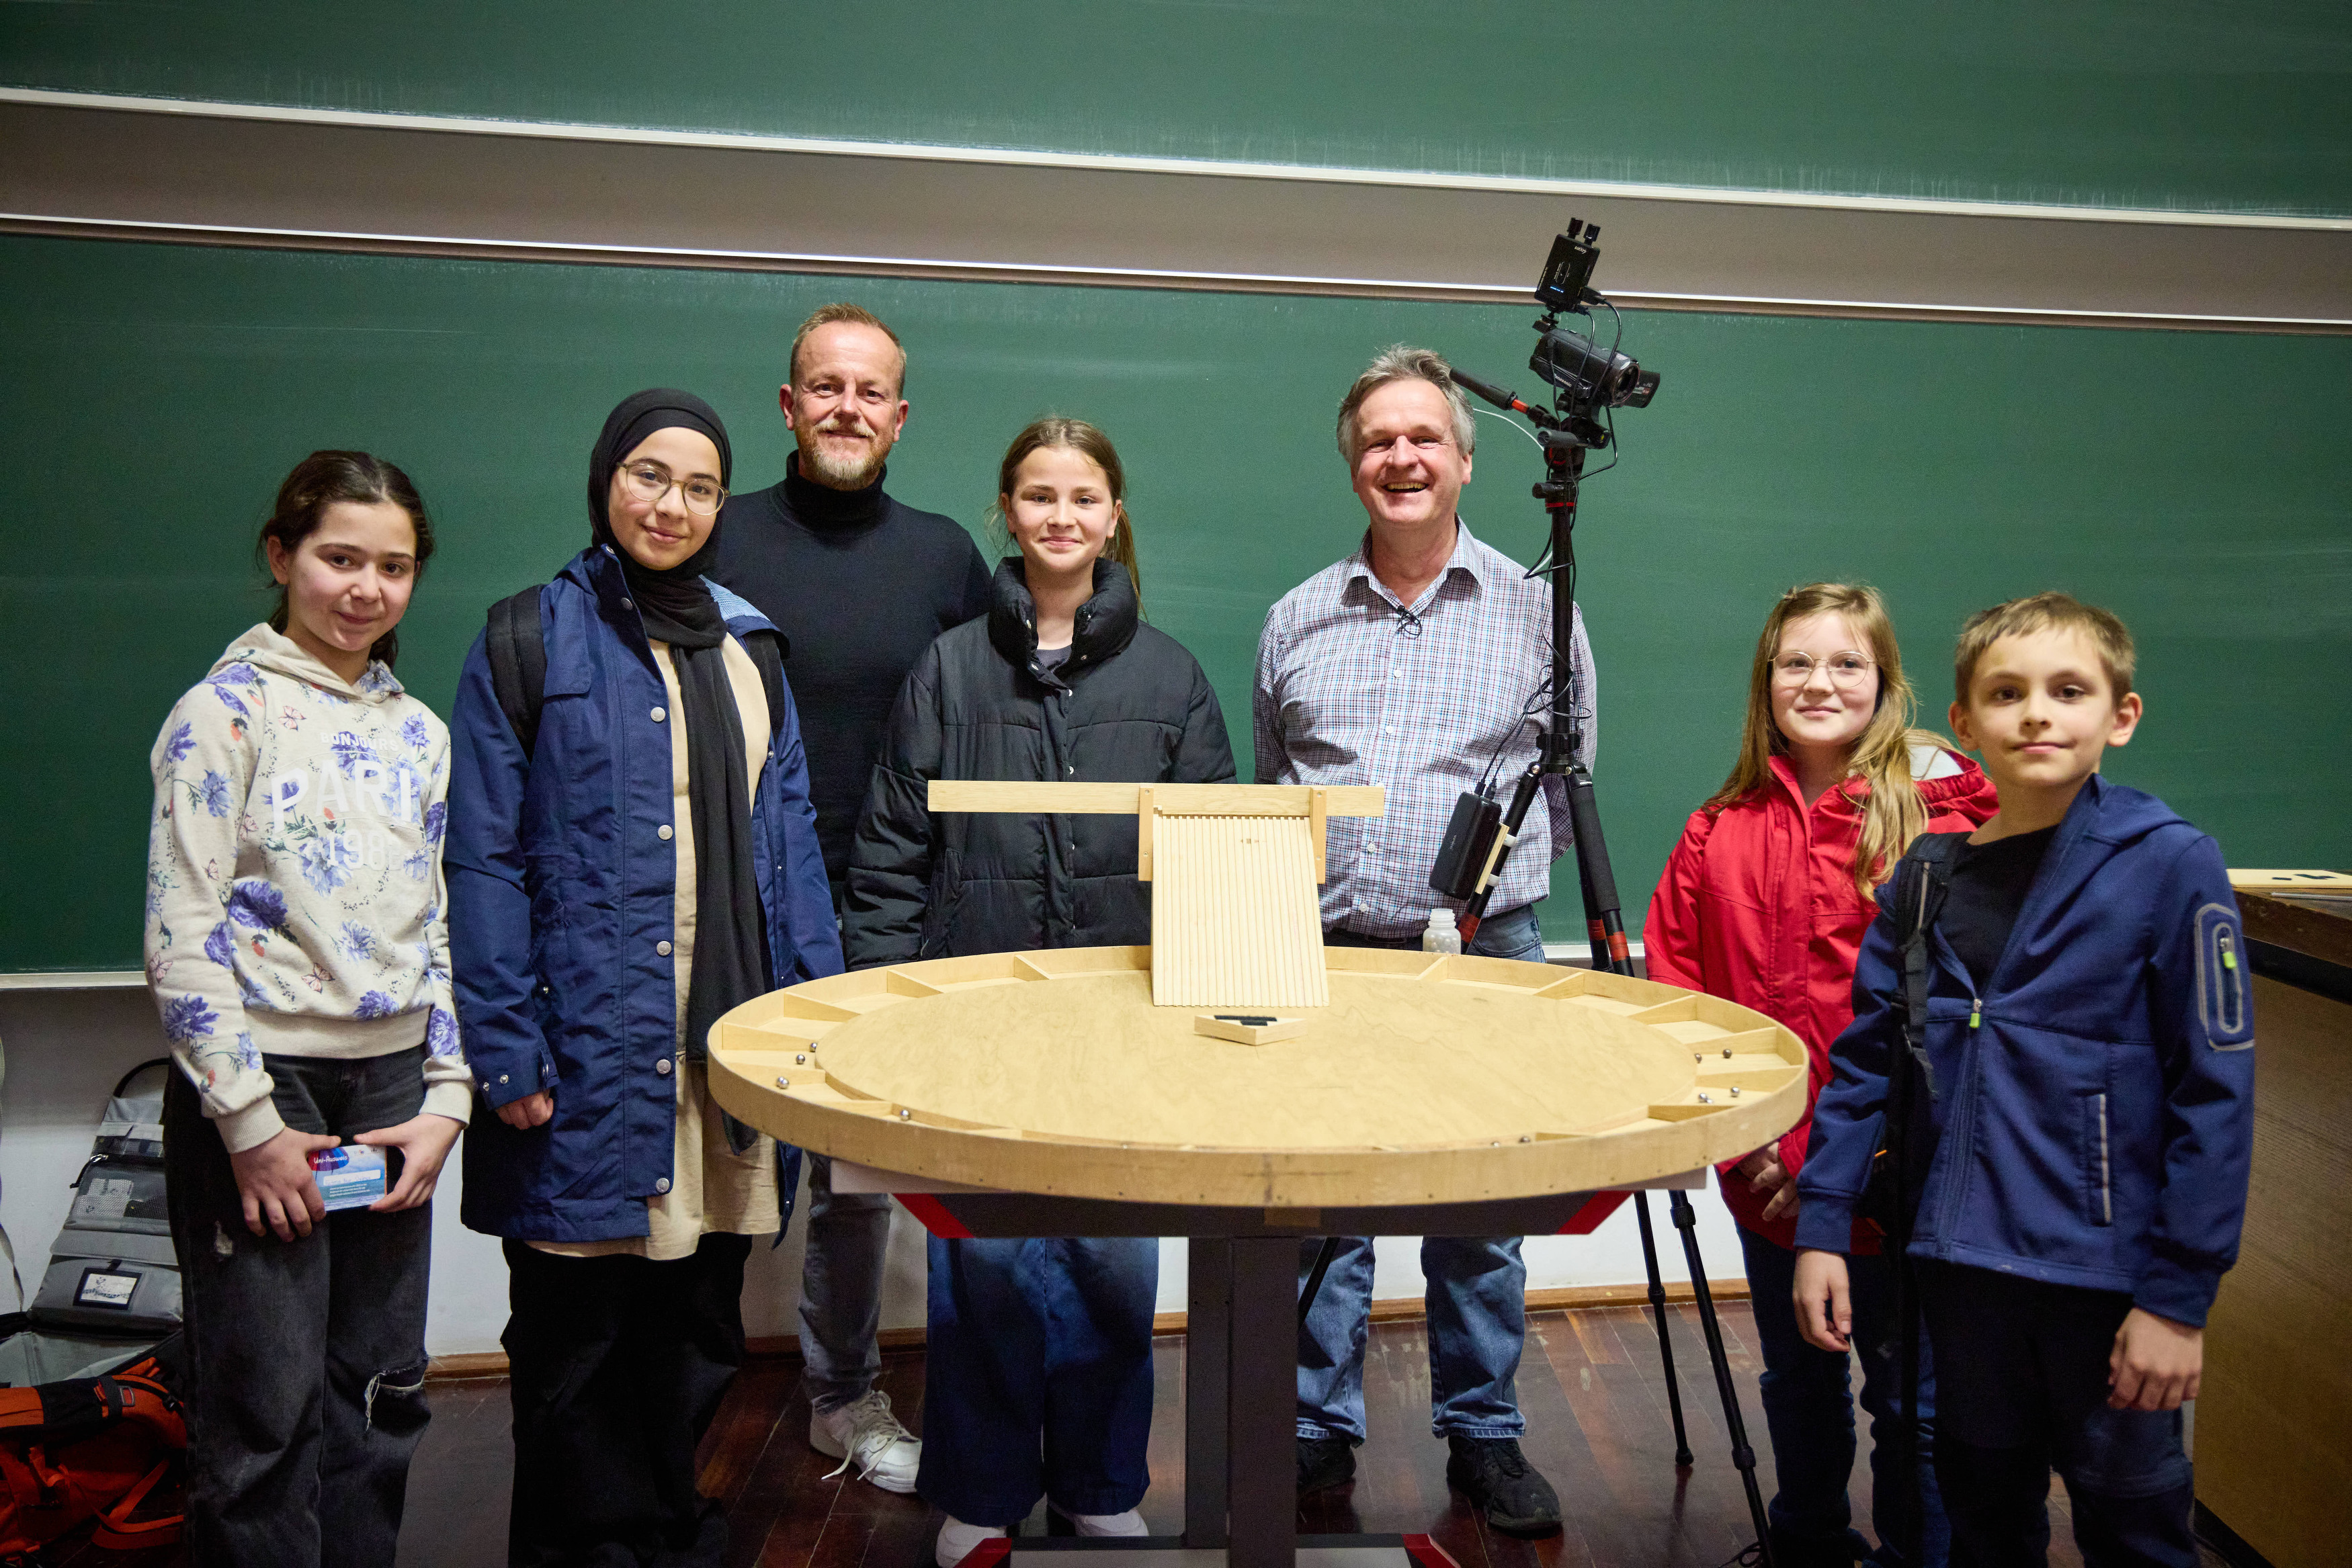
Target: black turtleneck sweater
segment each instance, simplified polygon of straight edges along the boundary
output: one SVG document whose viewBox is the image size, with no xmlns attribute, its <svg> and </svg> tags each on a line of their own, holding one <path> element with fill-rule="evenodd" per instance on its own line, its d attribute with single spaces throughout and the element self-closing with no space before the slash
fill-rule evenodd
<svg viewBox="0 0 2352 1568">
<path fill-rule="evenodd" d="M 806 749 L 812 798 L 828 878 L 838 887 L 845 876 L 853 836 L 895 698 L 908 672 L 937 635 L 989 611 L 991 572 L 969 535 L 950 517 L 906 507 L 883 494 L 884 476 L 858 492 L 833 491 L 803 479 L 795 453 L 781 484 L 727 500 L 714 579 L 749 601 L 789 640 L 786 669 Z"/>
</svg>

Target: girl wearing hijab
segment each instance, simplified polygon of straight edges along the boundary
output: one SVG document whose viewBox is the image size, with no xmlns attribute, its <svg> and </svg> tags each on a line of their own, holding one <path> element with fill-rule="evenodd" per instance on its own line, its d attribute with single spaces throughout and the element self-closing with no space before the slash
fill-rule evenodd
<svg viewBox="0 0 2352 1568">
<path fill-rule="evenodd" d="M 464 1221 L 502 1239 L 510 1274 L 509 1353 L 516 1455 L 509 1531 L 510 1563 L 718 1563 L 726 1533 L 719 1503 L 697 1496 L 693 1454 L 744 1354 L 739 1300 L 751 1237 L 784 1225 L 799 1160 L 723 1114 L 706 1087 L 706 1034 L 721 1013 L 768 990 L 841 970 L 841 958 L 778 633 L 749 603 L 706 580 L 730 472 L 730 443 L 716 412 L 688 392 L 659 388 L 629 397 L 608 416 L 589 463 L 590 545 L 537 594 L 545 674 L 529 751 L 500 701 L 486 636 L 470 650 L 457 698 L 447 868 L 457 1002 L 477 1087 L 488 1108 L 466 1152 Z"/>
<path fill-rule="evenodd" d="M 901 686 L 851 854 L 844 932 L 860 967 L 968 954 L 1150 942 L 1150 892 L 1137 878 L 1137 831 L 1133 817 L 929 813 L 927 789 L 932 779 L 1229 783 L 1235 772 L 1219 701 L 1195 659 L 1171 636 L 1141 622 L 1132 522 L 1125 512 L 1123 467 L 1107 435 L 1077 419 L 1045 418 L 1021 432 L 1001 463 L 999 507 L 1017 550 L 997 570 L 990 613 L 939 636 Z M 1042 1494 L 1086 1536 L 1141 1535 L 1152 1396 L 1150 1351 L 1159 1243 L 1148 1239 L 940 1239 L 929 1245 L 924 1446 L 916 1490 L 947 1514 L 933 1555 L 946 1568 L 1026 1517 Z"/>
</svg>

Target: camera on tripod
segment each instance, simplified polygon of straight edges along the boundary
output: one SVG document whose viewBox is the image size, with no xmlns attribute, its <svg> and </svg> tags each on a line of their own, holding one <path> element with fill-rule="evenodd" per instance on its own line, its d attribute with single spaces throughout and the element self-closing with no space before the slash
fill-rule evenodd
<svg viewBox="0 0 2352 1568">
<path fill-rule="evenodd" d="M 1606 302 L 1589 284 L 1597 258 L 1598 225 L 1572 219 L 1568 229 L 1557 236 L 1534 293 L 1548 313 L 1535 324 L 1540 338 L 1528 367 L 1556 391 L 1556 406 L 1566 434 L 1580 445 L 1596 449 L 1609 444 L 1609 431 L 1594 417 L 1600 409 L 1648 406 L 1661 381 L 1657 371 L 1643 372 L 1634 360 L 1612 348 L 1604 350 L 1592 339 L 1557 324 L 1559 312 L 1588 314 L 1589 305 Z"/>
<path fill-rule="evenodd" d="M 1546 313 L 1533 324 L 1540 337 L 1528 365 L 1553 391 L 1551 412 L 1532 406 L 1509 392 L 1455 369 L 1452 379 L 1484 400 L 1528 417 L 1545 453 L 1547 473 L 1533 489 L 1552 517 L 1551 571 L 1561 572 L 1555 590 L 1550 717 L 1540 757 L 1522 777 L 1507 811 L 1497 806 L 1489 779 L 1459 798 L 1428 881 L 1433 891 L 1464 903 L 1465 939 L 1474 932 L 1544 777 L 1564 776 L 1570 779 L 1571 814 L 1590 802 L 1590 784 L 1574 761 L 1581 725 L 1570 654 L 1573 631 L 1572 528 L 1585 453 L 1611 445 L 1613 434 L 1604 416 L 1614 408 L 1648 406 L 1661 382 L 1657 371 L 1644 371 L 1632 357 L 1559 324 L 1562 312 L 1590 317 L 1590 307 L 1609 303 L 1590 283 L 1598 259 L 1598 226 L 1574 218 L 1553 244 L 1534 292 Z M 1622 956 L 1623 939 L 1604 852 L 1579 831 L 1580 872 L 1596 877 L 1610 910 L 1607 922 L 1594 921 L 1595 949 Z M 1598 840 L 1598 817 L 1591 822 L 1590 837 Z"/>
</svg>

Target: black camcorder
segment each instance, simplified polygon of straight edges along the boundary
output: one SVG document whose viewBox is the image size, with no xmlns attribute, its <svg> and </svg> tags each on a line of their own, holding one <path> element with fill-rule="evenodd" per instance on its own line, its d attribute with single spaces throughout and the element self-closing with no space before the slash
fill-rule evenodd
<svg viewBox="0 0 2352 1568">
<path fill-rule="evenodd" d="M 1557 236 L 1534 293 L 1549 314 L 1536 325 L 1541 336 L 1529 363 L 1530 369 L 1563 396 L 1562 413 L 1589 418 L 1598 408 L 1647 407 L 1660 382 L 1658 372 L 1643 372 L 1629 355 L 1600 349 L 1591 339 L 1556 324 L 1552 318 L 1562 311 L 1584 314 L 1588 306 L 1602 299 L 1589 285 L 1597 259 L 1598 225 L 1573 219 L 1568 229 Z"/>
</svg>

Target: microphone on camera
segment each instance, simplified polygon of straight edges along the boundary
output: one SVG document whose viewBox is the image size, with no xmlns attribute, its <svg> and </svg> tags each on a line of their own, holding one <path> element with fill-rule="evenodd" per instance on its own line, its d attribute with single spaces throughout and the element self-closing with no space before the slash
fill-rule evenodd
<svg viewBox="0 0 2352 1568">
<path fill-rule="evenodd" d="M 1514 393 L 1457 369 L 1448 368 L 1451 378 L 1459 385 L 1484 400 L 1498 407 L 1524 413 L 1534 412 Z"/>
</svg>

